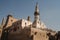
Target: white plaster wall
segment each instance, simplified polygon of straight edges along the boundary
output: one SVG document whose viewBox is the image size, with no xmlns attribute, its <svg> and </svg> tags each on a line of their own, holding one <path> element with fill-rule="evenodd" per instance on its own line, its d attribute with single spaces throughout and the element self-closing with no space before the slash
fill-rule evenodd
<svg viewBox="0 0 60 40">
<path fill-rule="evenodd" d="M 27 27 L 29 27 L 30 24 L 31 26 L 32 22 L 30 21 L 28 21 L 24 19 L 22 19 L 22 26 L 21 24 L 22 28 Z"/>
</svg>

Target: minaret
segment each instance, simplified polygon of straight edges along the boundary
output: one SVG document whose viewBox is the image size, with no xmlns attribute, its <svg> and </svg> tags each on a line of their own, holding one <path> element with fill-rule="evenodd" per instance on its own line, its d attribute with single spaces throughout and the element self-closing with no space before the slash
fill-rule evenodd
<svg viewBox="0 0 60 40">
<path fill-rule="evenodd" d="M 34 15 L 34 19 L 35 21 L 39 21 L 39 12 L 38 3 L 36 3 L 36 5 Z"/>
<path fill-rule="evenodd" d="M 5 19 L 3 17 L 1 25 L 2 29 L 5 23 Z"/>
<path fill-rule="evenodd" d="M 40 16 L 39 12 L 38 3 L 36 3 L 35 11 L 34 14 L 34 18 L 33 27 L 38 28 L 40 28 L 40 23 L 39 14 Z"/>
</svg>

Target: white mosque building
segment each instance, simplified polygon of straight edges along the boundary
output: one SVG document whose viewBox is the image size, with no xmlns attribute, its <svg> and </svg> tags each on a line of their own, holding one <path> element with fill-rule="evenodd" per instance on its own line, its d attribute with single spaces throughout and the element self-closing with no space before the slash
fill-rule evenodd
<svg viewBox="0 0 60 40">
<path fill-rule="evenodd" d="M 43 22 L 42 23 L 39 17 L 40 17 L 39 11 L 38 4 L 36 4 L 34 15 L 34 21 L 32 23 L 30 20 L 30 16 L 28 16 L 27 20 L 25 19 L 17 19 L 12 16 L 13 15 L 8 15 L 6 21 L 4 28 L 5 27 L 9 27 L 10 26 L 15 22 L 17 22 L 19 25 L 20 26 L 23 28 L 26 27 L 30 26 L 30 25 L 35 28 L 41 28 L 42 29 L 47 28 Z M 3 18 L 2 23 L 4 20 Z M 4 25 L 3 22 L 2 25 Z M 18 23 L 19 22 L 21 23 Z"/>
</svg>

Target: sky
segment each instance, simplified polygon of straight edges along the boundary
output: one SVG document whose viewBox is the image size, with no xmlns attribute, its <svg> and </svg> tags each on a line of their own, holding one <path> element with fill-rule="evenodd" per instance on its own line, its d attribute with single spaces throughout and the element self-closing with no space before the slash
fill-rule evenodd
<svg viewBox="0 0 60 40">
<path fill-rule="evenodd" d="M 34 14 L 36 3 L 37 2 L 38 2 L 40 15 L 40 20 L 44 22 L 44 23 L 47 27 L 48 28 L 53 30 L 58 31 L 60 30 L 60 0 L 0 0 L 0 24 L 1 22 L 3 18 L 3 17 L 7 17 L 8 13 L 9 14 L 13 15 L 13 17 L 19 19 L 24 18 L 22 19 L 27 19 L 28 16 L 32 17 L 31 18 L 32 23 L 34 20 Z"/>
</svg>

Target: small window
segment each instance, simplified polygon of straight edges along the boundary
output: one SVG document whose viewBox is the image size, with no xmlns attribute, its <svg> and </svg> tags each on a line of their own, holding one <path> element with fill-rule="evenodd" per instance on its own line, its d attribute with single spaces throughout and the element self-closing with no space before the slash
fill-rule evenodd
<svg viewBox="0 0 60 40">
<path fill-rule="evenodd" d="M 25 24 L 26 26 L 26 23 Z"/>
<path fill-rule="evenodd" d="M 11 22 L 13 21 L 12 19 Z"/>
<path fill-rule="evenodd" d="M 35 36 L 37 33 L 38 32 L 35 32 Z"/>
</svg>

